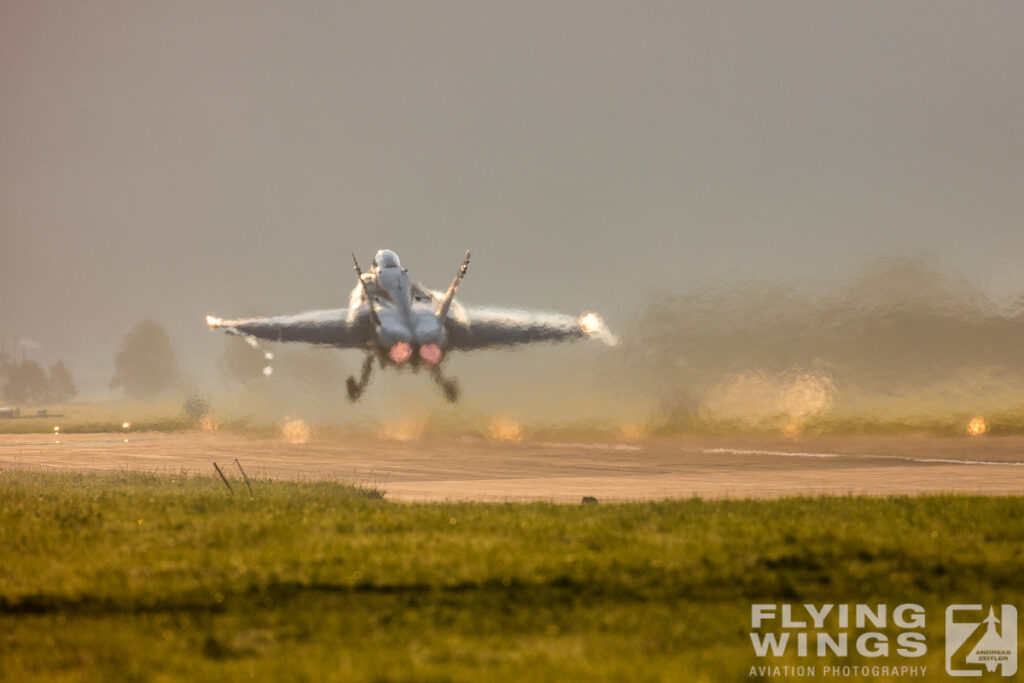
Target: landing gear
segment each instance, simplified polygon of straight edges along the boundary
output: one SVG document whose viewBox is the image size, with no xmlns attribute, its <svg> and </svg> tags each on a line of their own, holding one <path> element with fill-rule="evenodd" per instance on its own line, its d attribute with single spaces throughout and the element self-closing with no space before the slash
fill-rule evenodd
<svg viewBox="0 0 1024 683">
<path fill-rule="evenodd" d="M 363 391 L 369 382 L 372 370 L 373 356 L 368 354 L 363 364 L 359 381 L 357 382 L 354 376 L 349 376 L 346 383 L 349 399 L 354 402 L 359 399 Z"/>
<path fill-rule="evenodd" d="M 457 401 L 459 397 L 459 390 L 457 382 L 453 379 L 445 379 L 441 372 L 439 367 L 433 366 L 431 373 L 434 381 L 441 387 L 443 394 L 447 401 L 453 403 Z"/>
<path fill-rule="evenodd" d="M 349 376 L 346 381 L 346 386 L 349 399 L 354 402 L 358 400 L 369 383 L 371 377 L 375 356 L 371 352 L 365 358 L 358 381 L 355 376 Z M 443 395 L 448 402 L 454 403 L 459 399 L 460 393 L 457 380 L 445 378 L 438 365 L 430 366 L 430 375 L 441 389 Z M 412 368 L 418 370 L 421 366 Z M 383 367 L 385 362 L 381 361 Z"/>
</svg>

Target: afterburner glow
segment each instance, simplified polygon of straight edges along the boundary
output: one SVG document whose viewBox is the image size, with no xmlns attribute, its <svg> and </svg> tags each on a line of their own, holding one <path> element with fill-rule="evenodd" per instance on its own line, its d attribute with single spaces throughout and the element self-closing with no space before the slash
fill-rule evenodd
<svg viewBox="0 0 1024 683">
<path fill-rule="evenodd" d="M 388 353 L 389 358 L 396 364 L 401 364 L 409 360 L 412 355 L 412 347 L 407 342 L 396 342 L 390 349 Z"/>
<path fill-rule="evenodd" d="M 427 344 L 419 348 L 419 354 L 422 359 L 429 364 L 436 365 L 442 360 L 443 354 L 440 348 L 437 344 Z"/>
</svg>

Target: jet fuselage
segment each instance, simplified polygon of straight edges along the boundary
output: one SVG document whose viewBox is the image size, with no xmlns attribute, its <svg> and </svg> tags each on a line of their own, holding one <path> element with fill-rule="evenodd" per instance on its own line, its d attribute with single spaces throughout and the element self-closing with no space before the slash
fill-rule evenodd
<svg viewBox="0 0 1024 683">
<path fill-rule="evenodd" d="M 446 335 L 442 319 L 437 314 L 438 304 L 433 294 L 411 281 L 406 270 L 402 268 L 394 252 L 383 250 L 377 254 L 373 271 L 362 276 L 362 281 L 352 293 L 353 311 L 368 305 L 372 305 L 380 324 L 374 323 L 378 350 L 394 364 L 416 366 L 423 362 L 429 365 L 438 365 L 443 358 L 446 347 Z"/>
</svg>

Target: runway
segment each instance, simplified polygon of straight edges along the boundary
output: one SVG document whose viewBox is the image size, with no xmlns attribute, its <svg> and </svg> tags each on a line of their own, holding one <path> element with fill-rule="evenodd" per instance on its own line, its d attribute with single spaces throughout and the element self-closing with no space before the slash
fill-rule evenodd
<svg viewBox="0 0 1024 683">
<path fill-rule="evenodd" d="M 0 435 L 0 472 L 24 467 L 63 470 L 133 470 L 146 472 L 214 474 L 213 461 L 233 472 L 236 457 L 251 477 L 312 480 L 326 478 L 379 487 L 390 501 L 533 501 L 578 502 L 586 495 L 602 501 L 645 500 L 692 497 L 765 498 L 795 495 L 908 494 L 948 492 L 1024 495 L 1024 437 L 943 438 L 920 436 L 857 436 L 793 440 L 771 437 L 666 437 L 627 442 L 528 440 L 513 443 L 487 440 L 481 437 L 432 438 L 410 441 L 359 439 L 298 444 L 219 433 L 63 434 Z"/>
</svg>

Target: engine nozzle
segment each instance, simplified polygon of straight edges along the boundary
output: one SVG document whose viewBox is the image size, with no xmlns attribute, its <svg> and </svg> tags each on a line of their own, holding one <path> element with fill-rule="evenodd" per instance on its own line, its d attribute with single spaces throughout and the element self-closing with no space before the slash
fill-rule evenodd
<svg viewBox="0 0 1024 683">
<path fill-rule="evenodd" d="M 388 354 L 389 358 L 395 363 L 399 365 L 409 360 L 413 354 L 411 344 L 404 342 L 397 342 L 389 349 Z"/>
<path fill-rule="evenodd" d="M 423 345 L 419 349 L 419 355 L 422 360 L 431 365 L 436 365 L 440 363 L 443 357 L 443 352 L 437 344 L 432 343 Z"/>
</svg>

